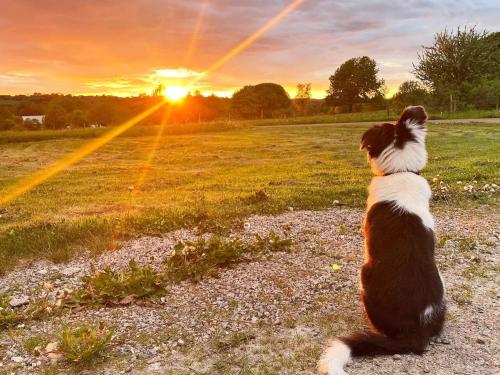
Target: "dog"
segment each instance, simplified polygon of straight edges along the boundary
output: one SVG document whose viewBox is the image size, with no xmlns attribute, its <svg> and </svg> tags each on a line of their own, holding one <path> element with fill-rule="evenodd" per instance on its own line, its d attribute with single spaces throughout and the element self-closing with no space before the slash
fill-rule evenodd
<svg viewBox="0 0 500 375">
<path fill-rule="evenodd" d="M 362 135 L 360 148 L 367 150 L 368 161 L 375 176 L 371 181 L 364 225 L 365 229 L 365 260 L 361 270 L 361 299 L 371 329 L 338 339 L 332 342 L 322 355 L 318 364 L 318 373 L 322 375 L 345 375 L 344 367 L 352 357 L 411 353 L 422 354 L 433 336 L 439 336 L 443 328 L 446 311 L 444 284 L 434 260 L 435 241 L 434 230 L 434 221 L 429 209 L 431 190 L 426 180 L 419 175 L 428 160 L 425 142 L 427 114 L 422 106 L 411 106 L 405 108 L 396 124 L 385 123 L 372 127 Z"/>
</svg>

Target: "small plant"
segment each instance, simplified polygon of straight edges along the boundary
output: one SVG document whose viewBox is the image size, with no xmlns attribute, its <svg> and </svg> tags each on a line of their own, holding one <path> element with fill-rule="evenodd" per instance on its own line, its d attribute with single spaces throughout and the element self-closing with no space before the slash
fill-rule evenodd
<svg viewBox="0 0 500 375">
<path fill-rule="evenodd" d="M 46 346 L 50 341 L 45 335 L 40 334 L 36 334 L 31 336 L 24 342 L 24 347 L 26 351 L 33 354 L 37 356 L 43 353 L 43 351 Z"/>
<path fill-rule="evenodd" d="M 242 332 L 238 332 L 223 340 L 216 341 L 216 347 L 221 351 L 226 351 L 238 347 L 243 344 L 245 344 L 253 340 L 256 336 L 251 333 Z"/>
<path fill-rule="evenodd" d="M 158 273 L 147 267 L 139 267 L 133 259 L 129 264 L 129 270 L 120 272 L 111 270 L 109 267 L 104 270 L 83 278 L 84 286 L 62 297 L 62 305 L 65 307 L 77 307 L 87 305 L 126 305 L 132 303 L 134 300 L 148 297 L 165 295 L 166 291 L 163 285 L 163 281 L 161 277 Z"/>
<path fill-rule="evenodd" d="M 282 251 L 288 251 L 292 243 L 290 239 L 282 239 L 272 231 L 269 236 L 263 237 L 256 235 L 255 240 L 249 244 L 238 238 L 225 239 L 218 236 L 214 236 L 207 240 L 200 238 L 194 242 L 190 241 L 176 243 L 173 254 L 166 259 L 166 274 L 168 279 L 178 282 L 184 280 L 189 279 L 196 282 L 200 281 L 204 276 L 218 276 L 220 269 L 229 267 L 235 264 L 251 260 L 256 257 L 275 252 Z"/>
<path fill-rule="evenodd" d="M 244 201 L 248 204 L 256 204 L 264 202 L 268 200 L 269 199 L 269 195 L 263 190 L 260 190 L 245 198 L 244 197 Z"/>
<path fill-rule="evenodd" d="M 204 275 L 217 276 L 218 272 L 221 267 L 228 267 L 237 262 L 241 262 L 246 253 L 247 245 L 239 239 L 225 240 L 217 235 L 207 240 L 201 238 L 193 242 L 189 241 L 177 243 L 171 256 L 167 258 L 166 263 L 167 268 L 166 273 L 168 278 L 174 281 L 179 281 L 187 279 L 194 281 L 200 281 Z"/>
<path fill-rule="evenodd" d="M 8 327 L 17 323 L 22 319 L 10 305 L 10 296 L 6 295 L 7 294 L 0 293 L 0 330 Z"/>
<path fill-rule="evenodd" d="M 252 246 L 253 252 L 263 253 L 270 252 L 288 252 L 294 242 L 290 239 L 282 239 L 272 230 L 269 235 L 265 237 L 261 237 L 257 234 Z"/>
<path fill-rule="evenodd" d="M 75 363 L 86 364 L 95 359 L 103 356 L 103 353 L 110 343 L 114 332 L 103 324 L 101 323 L 94 326 L 88 325 L 81 325 L 75 328 L 67 327 L 64 328 L 60 335 L 59 341 L 58 350 L 68 360 Z"/>
</svg>

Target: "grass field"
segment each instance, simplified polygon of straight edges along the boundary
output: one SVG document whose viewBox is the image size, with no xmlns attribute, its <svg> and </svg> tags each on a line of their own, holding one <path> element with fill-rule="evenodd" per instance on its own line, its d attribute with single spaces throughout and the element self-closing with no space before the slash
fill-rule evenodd
<svg viewBox="0 0 500 375">
<path fill-rule="evenodd" d="M 371 177 L 364 153 L 358 150 L 359 139 L 366 126 L 357 124 L 324 126 L 264 127 L 248 125 L 244 127 L 226 127 L 224 132 L 205 132 L 193 134 L 168 134 L 162 137 L 153 163 L 147 167 L 145 163 L 154 140 L 155 127 L 141 135 L 140 128 L 118 138 L 62 173 L 0 209 L 0 272 L 12 268 L 15 264 L 41 258 L 63 261 L 85 248 L 96 252 L 116 247 L 122 240 L 141 235 L 157 235 L 186 225 L 220 233 L 241 224 L 241 219 L 253 213 L 276 213 L 291 209 L 319 209 L 331 206 L 336 199 L 341 205 L 362 206 L 366 198 L 366 187 Z M 430 162 L 422 175 L 430 180 L 436 191 L 437 205 L 491 204 L 496 202 L 498 193 L 478 192 L 486 184 L 500 184 L 498 149 L 500 138 L 500 126 L 493 124 L 452 125 L 448 124 L 430 124 L 429 143 Z M 35 138 L 9 132 L 0 136 L 0 194 L 24 177 L 49 165 L 105 130 L 99 129 L 85 129 L 80 131 L 52 132 L 39 132 Z M 147 174 L 143 185 L 138 187 L 138 179 L 145 167 Z M 464 185 L 473 184 L 474 192 L 464 191 Z"/>
</svg>

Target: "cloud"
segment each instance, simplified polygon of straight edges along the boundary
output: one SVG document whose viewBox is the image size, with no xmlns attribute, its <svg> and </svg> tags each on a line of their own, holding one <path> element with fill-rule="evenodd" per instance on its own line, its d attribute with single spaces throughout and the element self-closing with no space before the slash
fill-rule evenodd
<svg viewBox="0 0 500 375">
<path fill-rule="evenodd" d="M 305 0 L 301 6 L 248 48 L 211 74 L 201 77 L 201 73 L 289 4 L 287 0 L 195 0 L 173 1 L 152 0 L 104 1 L 78 0 L 3 0 L 0 19 L 0 94 L 38 91 L 74 93 L 136 93 L 149 91 L 156 82 L 162 80 L 178 84 L 196 78 L 198 89 L 226 91 L 249 84 L 272 80 L 291 88 L 298 82 L 312 82 L 314 93 L 323 93 L 327 86 L 329 76 L 345 59 L 366 54 L 379 61 L 381 74 L 389 84 L 397 86 L 403 79 L 411 78 L 411 66 L 421 45 L 429 45 L 435 33 L 445 28 L 455 28 L 460 25 L 473 25 L 497 31 L 500 5 L 497 1 L 434 0 L 376 1 Z"/>
</svg>

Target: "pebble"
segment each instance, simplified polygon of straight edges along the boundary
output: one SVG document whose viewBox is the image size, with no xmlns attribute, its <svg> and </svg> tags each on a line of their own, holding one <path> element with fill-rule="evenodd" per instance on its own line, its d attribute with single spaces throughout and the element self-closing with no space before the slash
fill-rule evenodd
<svg viewBox="0 0 500 375">
<path fill-rule="evenodd" d="M 29 303 L 29 297 L 25 296 L 22 296 L 13 298 L 9 301 L 9 305 L 14 308 L 17 307 L 25 305 Z"/>
<path fill-rule="evenodd" d="M 26 360 L 23 357 L 19 356 L 14 356 L 16 357 L 12 357 L 11 360 L 16 363 L 22 363 Z"/>
</svg>

